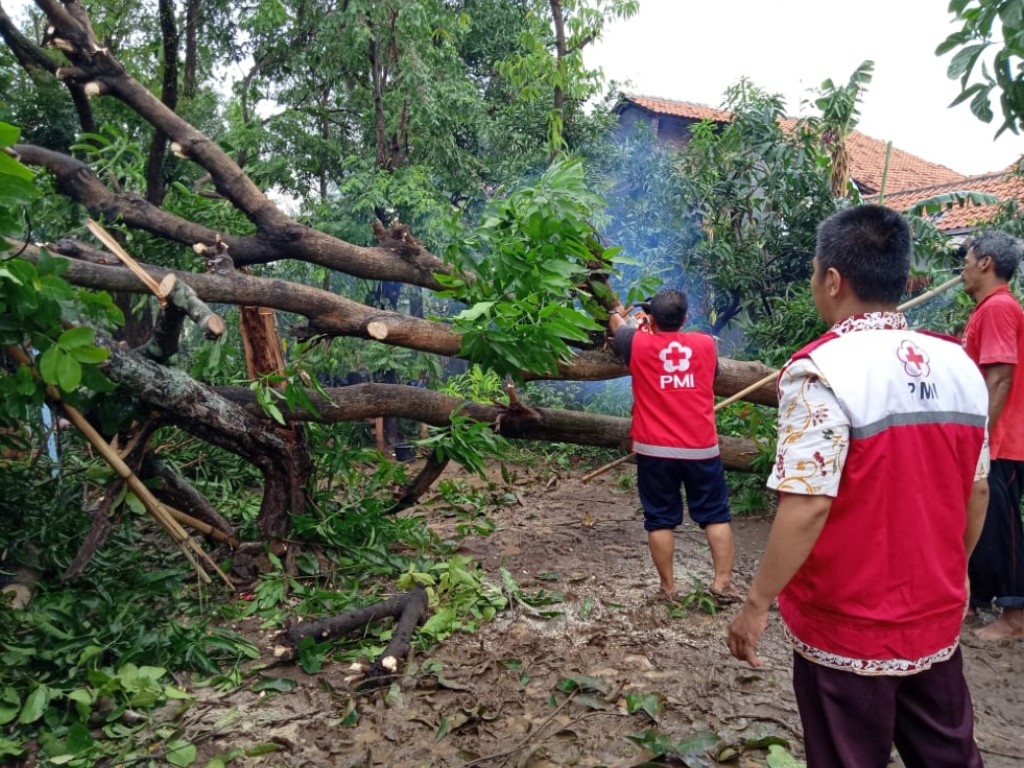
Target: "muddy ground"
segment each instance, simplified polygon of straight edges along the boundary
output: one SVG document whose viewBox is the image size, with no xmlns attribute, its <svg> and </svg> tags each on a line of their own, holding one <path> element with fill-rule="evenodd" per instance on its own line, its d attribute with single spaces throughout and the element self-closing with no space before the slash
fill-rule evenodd
<svg viewBox="0 0 1024 768">
<path fill-rule="evenodd" d="M 536 617 L 521 605 L 501 614 L 477 635 L 457 634 L 427 655 L 413 657 L 398 690 L 356 695 L 345 664 L 328 664 L 314 677 L 289 664 L 262 672 L 265 677 L 291 677 L 299 683 L 293 691 L 274 695 L 249 688 L 226 695 L 197 689 L 198 700 L 185 715 L 186 737 L 199 745 L 199 767 L 215 756 L 232 757 L 239 750 L 276 751 L 236 758 L 231 765 L 304 766 L 531 766 L 640 766 L 653 754 L 629 738 L 648 734 L 675 744 L 711 732 L 683 765 L 784 766 L 792 764 L 767 755 L 771 740 L 802 756 L 800 724 L 790 682 L 791 656 L 775 613 L 759 649 L 765 665 L 757 671 L 729 657 L 723 641 L 734 606 L 711 615 L 692 608 L 676 609 L 653 598 L 657 584 L 647 553 L 629 465 L 585 484 L 573 476 L 521 469 L 515 489 L 520 501 L 489 516 L 497 528 L 490 536 L 465 538 L 462 551 L 478 559 L 499 584 L 498 566 L 504 562 L 525 592 L 545 589 L 566 594 L 555 618 Z M 989 768 L 1024 766 L 1024 643 L 980 644 L 966 627 L 963 636 L 967 674 L 974 696 L 977 736 Z M 696 579 L 710 583 L 710 560 L 702 533 L 689 523 L 677 532 L 676 572 L 681 591 Z M 737 517 L 737 582 L 748 586 L 768 535 L 769 517 Z M 558 689 L 559 681 L 586 675 L 596 679 L 593 687 L 570 695 Z M 442 537 L 450 535 L 457 520 L 418 508 Z M 358 716 L 354 727 L 342 723 L 354 703 Z M 272 636 L 255 638 L 269 649 Z"/>
</svg>

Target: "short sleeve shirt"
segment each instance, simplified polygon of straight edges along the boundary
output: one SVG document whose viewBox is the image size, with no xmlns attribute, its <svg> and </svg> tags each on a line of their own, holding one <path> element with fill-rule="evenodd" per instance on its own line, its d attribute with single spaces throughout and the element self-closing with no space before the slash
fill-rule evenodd
<svg viewBox="0 0 1024 768">
<path fill-rule="evenodd" d="M 1024 460 L 1024 349 L 1024 313 L 1019 302 L 1006 286 L 1000 286 L 981 301 L 972 314 L 964 333 L 963 344 L 968 356 L 981 367 L 996 364 L 1007 364 L 1015 366 L 1012 384 L 1003 409 L 991 434 L 991 458 L 1001 459 Z"/>
</svg>

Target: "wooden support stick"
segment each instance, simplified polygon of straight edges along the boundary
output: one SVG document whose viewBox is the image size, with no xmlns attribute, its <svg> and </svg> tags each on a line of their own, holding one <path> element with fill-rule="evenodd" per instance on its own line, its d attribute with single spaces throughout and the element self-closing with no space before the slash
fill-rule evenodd
<svg viewBox="0 0 1024 768">
<path fill-rule="evenodd" d="M 712 410 L 716 413 L 776 379 L 780 372 L 774 371 L 763 378 L 717 403 Z M 905 302 L 897 307 L 897 311 L 903 312 L 929 300 L 962 282 L 961 276 L 956 276 L 927 292 Z M 586 482 L 626 462 L 633 454 L 628 454 L 583 476 L 580 481 Z"/>
<path fill-rule="evenodd" d="M 132 271 L 151 291 L 158 299 L 162 307 L 166 305 L 167 301 L 155 279 L 150 276 L 124 249 L 110 233 L 105 230 L 102 226 L 92 219 L 87 219 L 86 224 L 91 233 L 98 239 Z"/>
</svg>

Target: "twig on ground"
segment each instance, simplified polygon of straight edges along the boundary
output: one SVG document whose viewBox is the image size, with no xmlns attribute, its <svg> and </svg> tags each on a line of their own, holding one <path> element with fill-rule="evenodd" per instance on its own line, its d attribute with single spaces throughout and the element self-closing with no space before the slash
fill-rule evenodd
<svg viewBox="0 0 1024 768">
<path fill-rule="evenodd" d="M 553 721 L 555 717 L 563 711 L 575 697 L 576 692 L 574 690 L 531 734 L 512 747 L 504 751 L 483 757 L 474 760 L 463 764 L 460 768 L 470 768 L 492 760 L 503 759 L 500 765 L 504 765 L 508 758 L 535 740 L 537 735 Z"/>
</svg>

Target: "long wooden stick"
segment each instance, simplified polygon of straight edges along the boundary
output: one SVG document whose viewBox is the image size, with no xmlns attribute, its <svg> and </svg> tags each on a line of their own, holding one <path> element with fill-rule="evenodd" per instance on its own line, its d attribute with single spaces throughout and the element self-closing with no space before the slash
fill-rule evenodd
<svg viewBox="0 0 1024 768">
<path fill-rule="evenodd" d="M 151 291 L 158 299 L 162 307 L 166 306 L 167 300 L 160 286 L 124 249 L 117 240 L 98 223 L 91 219 L 87 219 L 86 226 L 94 236 L 98 239 L 132 271 Z"/>
<path fill-rule="evenodd" d="M 714 407 L 714 412 L 716 413 L 764 386 L 770 383 L 777 378 L 779 371 L 775 371 L 745 388 L 718 402 Z M 897 311 L 903 312 L 927 301 L 963 281 L 960 276 L 956 276 L 927 292 L 905 302 L 897 307 Z M 580 481 L 586 482 L 626 462 L 631 458 L 633 454 L 627 454 L 583 476 Z"/>
</svg>

